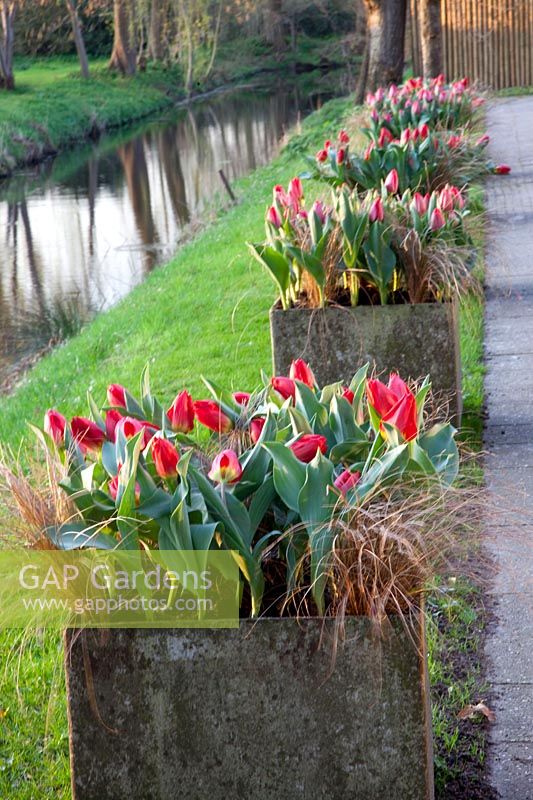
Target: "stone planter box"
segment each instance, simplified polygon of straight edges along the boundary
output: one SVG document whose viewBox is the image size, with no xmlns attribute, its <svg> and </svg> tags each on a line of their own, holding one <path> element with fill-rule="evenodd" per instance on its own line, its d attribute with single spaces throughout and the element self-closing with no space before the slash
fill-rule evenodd
<svg viewBox="0 0 533 800">
<path fill-rule="evenodd" d="M 261 619 L 257 624 L 244 620 L 238 630 L 129 630 L 66 632 L 66 662 L 73 793 L 74 800 L 283 800 L 376 800 L 387 797 L 405 800 L 430 800 L 434 797 L 430 711 L 424 645 L 420 654 L 397 619 L 381 642 L 366 618 L 348 619 L 345 644 L 340 642 L 335 660 L 332 654 L 333 620 Z"/>
<path fill-rule="evenodd" d="M 332 306 L 321 309 L 291 309 L 284 311 L 276 307 L 271 309 L 270 316 L 274 374 L 287 375 L 292 360 L 301 357 L 310 363 L 318 382 L 322 385 L 340 380 L 349 381 L 361 365 L 367 362 L 381 374 L 396 370 L 404 378 L 418 379 L 430 375 L 434 394 L 450 402 L 450 409 L 459 423 L 462 410 L 460 352 L 458 330 L 458 312 L 456 303 L 424 303 L 415 305 L 363 306 L 353 308 Z"/>
</svg>

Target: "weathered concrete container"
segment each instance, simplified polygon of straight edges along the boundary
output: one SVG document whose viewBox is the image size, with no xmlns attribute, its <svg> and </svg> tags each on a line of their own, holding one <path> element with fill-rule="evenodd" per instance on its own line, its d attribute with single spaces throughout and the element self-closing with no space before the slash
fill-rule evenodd
<svg viewBox="0 0 533 800">
<path fill-rule="evenodd" d="M 456 303 L 425 303 L 414 305 L 406 304 L 385 306 L 329 307 L 322 309 L 291 309 L 284 311 L 275 307 L 271 309 L 270 317 L 274 374 L 287 374 L 292 360 L 301 357 L 310 363 L 318 381 L 321 385 L 340 380 L 350 381 L 359 365 L 369 362 L 380 373 L 396 370 L 402 377 L 417 379 L 430 374 L 434 393 L 448 400 L 456 421 L 460 421 L 462 409 L 461 382 L 461 367 L 458 328 L 458 311 Z"/>
<path fill-rule="evenodd" d="M 69 632 L 65 641 L 74 800 L 294 800 L 377 800 L 388 797 L 404 800 L 431 800 L 433 793 L 431 726 L 425 653 L 419 653 L 397 619 L 383 642 L 376 637 L 367 618 L 347 621 L 346 637 L 333 660 L 332 639 L 334 622 L 315 619 L 264 619 L 255 624 L 245 620 L 238 630 L 129 630 Z"/>
</svg>

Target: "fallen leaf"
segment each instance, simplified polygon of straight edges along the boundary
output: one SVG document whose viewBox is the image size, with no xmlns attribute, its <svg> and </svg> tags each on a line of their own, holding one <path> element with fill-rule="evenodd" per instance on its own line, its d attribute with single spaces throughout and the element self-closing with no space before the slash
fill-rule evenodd
<svg viewBox="0 0 533 800">
<path fill-rule="evenodd" d="M 474 705 L 469 704 L 459 711 L 457 715 L 457 719 L 470 719 L 479 713 L 483 714 L 491 723 L 495 722 L 496 716 L 494 712 L 482 701 Z"/>
</svg>

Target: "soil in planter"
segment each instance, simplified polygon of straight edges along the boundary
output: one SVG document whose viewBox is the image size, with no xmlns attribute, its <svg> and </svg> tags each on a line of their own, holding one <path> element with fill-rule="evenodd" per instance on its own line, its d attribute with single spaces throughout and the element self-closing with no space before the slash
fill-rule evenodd
<svg viewBox="0 0 533 800">
<path fill-rule="evenodd" d="M 378 291 L 373 287 L 360 287 L 357 306 L 377 306 L 382 305 Z M 351 296 L 349 290 L 345 289 L 339 289 L 333 294 L 328 292 L 328 296 L 326 299 L 326 305 L 331 306 L 351 307 Z M 318 307 L 317 299 L 308 295 L 307 291 L 302 291 L 299 296 L 296 308 L 313 308 Z M 410 304 L 410 300 L 406 291 L 401 290 L 389 294 L 389 300 L 388 305 L 397 305 Z M 274 307 L 280 310 L 282 309 L 281 301 L 278 300 Z M 424 302 L 440 302 L 433 298 L 429 298 Z"/>
</svg>

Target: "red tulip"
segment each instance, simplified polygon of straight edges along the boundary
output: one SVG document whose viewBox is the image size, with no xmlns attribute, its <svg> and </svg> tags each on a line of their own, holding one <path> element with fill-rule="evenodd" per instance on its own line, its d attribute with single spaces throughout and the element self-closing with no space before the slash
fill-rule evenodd
<svg viewBox="0 0 533 800">
<path fill-rule="evenodd" d="M 186 434 L 192 431 L 194 427 L 194 422 L 195 416 L 194 411 L 194 407 L 191 395 L 186 390 L 182 390 L 177 396 L 167 412 L 171 427 L 173 431 Z"/>
<path fill-rule="evenodd" d="M 410 392 L 404 395 L 390 411 L 381 418 L 382 430 L 384 430 L 383 425 L 385 423 L 392 425 L 400 432 L 405 440 L 408 441 L 416 437 L 418 433 L 417 415 L 416 400 L 413 394 Z"/>
<path fill-rule="evenodd" d="M 324 148 L 326 151 L 330 149 L 332 147 L 332 143 L 331 140 L 327 139 L 329 140 L 325 140 L 324 144 Z"/>
<path fill-rule="evenodd" d="M 46 412 L 44 419 L 44 431 L 52 438 L 56 445 L 63 445 L 66 426 L 66 418 L 58 411 L 51 409 Z"/>
<path fill-rule="evenodd" d="M 337 150 L 336 157 L 336 164 L 341 165 L 345 162 L 346 152 L 344 148 L 340 148 Z"/>
<path fill-rule="evenodd" d="M 251 396 L 250 393 L 244 392 L 235 392 L 233 395 L 234 400 L 240 405 L 244 406 L 248 404 Z"/>
<path fill-rule="evenodd" d="M 212 463 L 208 476 L 212 481 L 224 484 L 232 484 L 238 482 L 242 475 L 242 469 L 237 455 L 232 449 L 227 449 L 218 454 Z"/>
<path fill-rule="evenodd" d="M 338 139 L 341 144 L 348 144 L 350 140 L 350 138 L 346 130 L 343 129 L 339 132 Z"/>
<path fill-rule="evenodd" d="M 194 402 L 194 409 L 196 417 L 200 423 L 210 429 L 219 433 L 227 433 L 233 428 L 233 424 L 230 418 L 224 413 L 216 402 L 209 400 L 201 400 Z"/>
<path fill-rule="evenodd" d="M 386 127 L 382 127 L 379 134 L 378 141 L 378 145 L 381 149 L 392 141 L 393 137 L 390 131 Z"/>
<path fill-rule="evenodd" d="M 438 197 L 438 204 L 441 210 L 445 212 L 449 212 L 454 209 L 455 201 L 455 197 L 448 184 L 441 191 Z"/>
<path fill-rule="evenodd" d="M 374 149 L 374 142 L 370 142 L 370 143 L 365 150 L 364 153 L 363 157 L 365 161 L 369 160 Z"/>
<path fill-rule="evenodd" d="M 355 396 L 354 392 L 348 387 L 343 387 L 342 393 L 342 397 L 343 397 L 351 404 L 353 403 Z"/>
<path fill-rule="evenodd" d="M 107 411 L 105 416 L 106 434 L 107 439 L 111 442 L 115 442 L 116 438 L 115 430 L 117 425 L 123 418 L 119 411 L 115 409 L 110 409 L 112 410 Z"/>
<path fill-rule="evenodd" d="M 268 210 L 266 220 L 275 227 L 278 228 L 282 227 L 283 221 L 277 209 L 273 204 Z"/>
<path fill-rule="evenodd" d="M 443 228 L 446 224 L 444 216 L 441 210 L 437 206 L 434 210 L 431 215 L 430 222 L 430 228 L 433 232 Z"/>
<path fill-rule="evenodd" d="M 327 219 L 330 212 L 325 204 L 321 200 L 316 200 L 313 205 L 311 210 L 318 218 L 322 225 L 324 225 Z"/>
<path fill-rule="evenodd" d="M 384 182 L 385 187 L 389 193 L 394 194 L 398 191 L 399 185 L 399 178 L 398 173 L 396 169 L 392 169 L 388 174 Z"/>
<path fill-rule="evenodd" d="M 108 491 L 112 499 L 116 501 L 118 493 L 119 483 L 119 476 L 121 465 L 119 465 L 119 469 L 117 474 L 112 478 L 108 485 Z M 137 505 L 140 501 L 140 496 L 141 492 L 140 485 L 137 481 L 135 484 L 135 502 Z"/>
<path fill-rule="evenodd" d="M 303 434 L 298 440 L 289 445 L 291 450 L 298 459 L 305 463 L 311 462 L 316 455 L 316 454 L 319 449 L 324 455 L 327 450 L 327 441 L 324 436 L 316 434 Z"/>
<path fill-rule="evenodd" d="M 429 195 L 423 195 L 419 192 L 415 192 L 413 199 L 413 203 L 416 211 L 419 215 L 425 214 L 427 210 L 429 201 Z"/>
<path fill-rule="evenodd" d="M 316 160 L 321 163 L 325 162 L 328 158 L 328 154 L 327 150 L 323 149 L 317 152 L 316 156 Z"/>
<path fill-rule="evenodd" d="M 295 399 L 295 395 L 296 387 L 294 381 L 289 378 L 283 377 L 278 377 L 271 378 L 271 384 L 273 387 L 285 400 L 290 398 Z"/>
<path fill-rule="evenodd" d="M 308 363 L 301 359 L 296 360 L 292 361 L 289 376 L 293 381 L 297 380 L 305 384 L 311 388 L 314 388 L 315 384 L 315 377 Z"/>
<path fill-rule="evenodd" d="M 350 490 L 356 486 L 360 479 L 361 475 L 360 471 L 352 472 L 348 470 L 344 470 L 336 479 L 334 482 L 334 486 L 344 495 Z"/>
<path fill-rule="evenodd" d="M 254 444 L 258 441 L 261 435 L 263 429 L 266 422 L 266 418 L 262 417 L 257 417 L 252 419 L 250 423 L 249 430 L 251 439 Z"/>
<path fill-rule="evenodd" d="M 179 459 L 179 453 L 171 442 L 161 437 L 156 437 L 152 439 L 151 448 L 151 453 L 157 474 L 162 478 L 170 478 L 176 476 Z"/>
<path fill-rule="evenodd" d="M 380 197 L 377 197 L 373 202 L 370 207 L 369 214 L 369 221 L 372 223 L 377 221 L 382 222 L 384 219 L 384 210 L 383 203 Z"/>
<path fill-rule="evenodd" d="M 299 177 L 294 177 L 289 184 L 288 190 L 288 194 L 293 203 L 293 205 L 298 206 L 300 202 L 303 198 L 303 188 L 302 183 Z"/>
<path fill-rule="evenodd" d="M 122 432 L 126 439 L 132 438 L 143 430 L 142 445 L 144 449 L 148 444 L 156 432 L 159 430 L 157 426 L 147 421 L 143 421 L 130 417 L 125 417 L 116 423 L 115 436 L 118 429 Z"/>
<path fill-rule="evenodd" d="M 114 406 L 124 408 L 126 407 L 126 401 L 125 388 L 118 384 L 110 384 L 107 389 L 107 401 L 110 406 Z"/>
<path fill-rule="evenodd" d="M 105 434 L 95 423 L 88 419 L 83 417 L 74 417 L 71 421 L 71 429 L 73 437 L 82 449 L 99 449 L 105 440 Z"/>
<path fill-rule="evenodd" d="M 462 139 L 463 138 L 459 135 L 451 135 L 448 139 L 448 145 L 452 150 L 456 147 L 461 143 Z"/>
<path fill-rule="evenodd" d="M 497 174 L 508 174 L 511 172 L 511 168 L 509 165 L 505 164 L 499 164 L 501 165 L 497 165 L 494 169 L 494 173 Z"/>
<path fill-rule="evenodd" d="M 376 379 L 371 379 L 367 381 L 366 389 L 368 402 L 380 417 L 384 417 L 398 402 L 405 394 L 411 393 L 407 385 L 396 373 L 390 375 L 388 386 Z"/>
<path fill-rule="evenodd" d="M 400 144 L 403 145 L 407 144 L 410 141 L 411 137 L 411 131 L 409 128 L 405 128 L 407 129 L 402 130 L 400 138 Z"/>
<path fill-rule="evenodd" d="M 485 147 L 490 142 L 490 138 L 488 134 L 484 134 L 476 141 L 476 145 L 480 147 Z"/>
<path fill-rule="evenodd" d="M 419 126 L 419 132 L 420 138 L 424 139 L 428 137 L 430 132 L 429 128 L 427 124 L 428 123 L 423 123 L 423 124 Z"/>
</svg>

